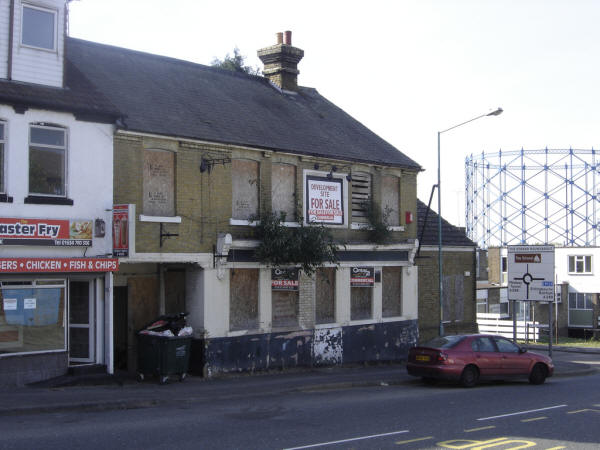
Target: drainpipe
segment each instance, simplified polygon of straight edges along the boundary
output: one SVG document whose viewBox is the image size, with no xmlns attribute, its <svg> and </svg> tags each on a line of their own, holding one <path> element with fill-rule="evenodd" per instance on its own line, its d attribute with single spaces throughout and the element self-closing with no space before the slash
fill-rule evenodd
<svg viewBox="0 0 600 450">
<path fill-rule="evenodd" d="M 12 69 L 13 47 L 13 40 L 14 22 L 14 18 L 15 0 L 11 0 L 10 4 L 9 13 L 10 18 L 9 19 L 8 44 L 8 50 L 7 73 L 7 79 L 12 81 Z"/>
</svg>

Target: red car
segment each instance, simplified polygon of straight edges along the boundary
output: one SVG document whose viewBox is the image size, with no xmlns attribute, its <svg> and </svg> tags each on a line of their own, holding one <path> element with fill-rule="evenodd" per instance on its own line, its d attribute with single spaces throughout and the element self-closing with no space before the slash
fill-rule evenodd
<svg viewBox="0 0 600 450">
<path fill-rule="evenodd" d="M 523 349 L 508 339 L 500 336 L 476 334 L 474 335 L 453 335 L 442 337 L 438 337 L 423 345 L 411 348 L 409 352 L 407 366 L 408 374 L 422 378 L 427 382 L 433 382 L 439 379 L 445 380 L 458 381 L 465 387 L 475 386 L 480 379 L 496 380 L 517 377 L 528 377 L 530 384 L 543 384 L 546 378 L 553 376 L 554 366 L 551 358 Z"/>
</svg>

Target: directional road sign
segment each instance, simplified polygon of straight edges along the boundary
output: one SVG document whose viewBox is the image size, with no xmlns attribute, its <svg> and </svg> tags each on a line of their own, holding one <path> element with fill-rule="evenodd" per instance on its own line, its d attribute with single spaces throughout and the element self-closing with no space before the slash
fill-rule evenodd
<svg viewBox="0 0 600 450">
<path fill-rule="evenodd" d="M 520 301 L 533 301 L 554 302 L 554 246 L 508 246 L 508 299 Z"/>
</svg>

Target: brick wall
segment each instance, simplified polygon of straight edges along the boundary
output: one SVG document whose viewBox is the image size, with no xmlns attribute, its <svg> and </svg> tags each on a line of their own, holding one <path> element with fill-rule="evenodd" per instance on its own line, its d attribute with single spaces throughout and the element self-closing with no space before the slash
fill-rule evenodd
<svg viewBox="0 0 600 450">
<path fill-rule="evenodd" d="M 304 169 L 313 170 L 316 162 L 328 170 L 330 165 L 339 163 L 319 159 L 305 158 L 215 144 L 200 144 L 169 140 L 118 134 L 115 138 L 114 177 L 115 203 L 136 203 L 136 251 L 150 253 L 158 252 L 197 253 L 211 252 L 218 233 L 230 233 L 234 238 L 253 238 L 253 227 L 232 226 L 228 223 L 232 213 L 232 184 L 231 163 L 215 164 L 210 171 L 200 172 L 201 159 L 216 160 L 228 158 L 249 159 L 259 162 L 260 183 L 259 188 L 260 210 L 271 212 L 271 162 L 294 164 L 297 168 L 296 185 L 296 200 L 301 216 L 304 190 L 302 173 Z M 143 213 L 143 159 L 145 149 L 161 149 L 175 152 L 175 214 L 181 217 L 181 224 L 169 223 L 163 225 L 163 232 L 179 234 L 179 236 L 165 239 L 160 248 L 158 223 L 139 221 L 139 215 Z M 405 211 L 416 213 L 416 172 L 390 168 L 378 169 L 361 165 L 354 165 L 343 169 L 346 173 L 355 170 L 368 170 L 373 176 L 373 197 L 375 201 L 381 202 L 381 175 L 394 175 L 400 177 L 400 224 L 405 226 Z M 358 230 L 342 229 L 332 229 L 334 238 L 343 241 L 357 242 L 366 241 L 367 234 Z M 405 231 L 392 232 L 394 242 L 417 238 L 416 222 L 406 225 Z"/>
<path fill-rule="evenodd" d="M 443 262 L 444 276 L 456 277 L 463 276 L 463 296 L 462 303 L 463 307 L 462 320 L 457 321 L 453 320 L 461 315 L 455 310 L 460 301 L 456 301 L 454 290 L 449 291 L 451 307 L 450 316 L 451 322 L 444 324 L 445 334 L 453 334 L 477 331 L 476 320 L 476 306 L 475 255 L 474 251 L 469 252 L 443 251 Z M 437 336 L 439 331 L 439 282 L 438 255 L 437 251 L 422 251 L 420 257 L 414 261 L 418 267 L 419 306 L 418 311 L 420 340 L 425 341 Z M 470 276 L 465 276 L 465 272 L 469 272 Z"/>
</svg>

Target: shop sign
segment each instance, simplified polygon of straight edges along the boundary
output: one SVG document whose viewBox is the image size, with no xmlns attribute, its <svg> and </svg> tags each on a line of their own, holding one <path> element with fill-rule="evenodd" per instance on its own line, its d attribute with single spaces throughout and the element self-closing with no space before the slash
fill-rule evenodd
<svg viewBox="0 0 600 450">
<path fill-rule="evenodd" d="M 306 219 L 308 223 L 317 223 L 337 225 L 344 225 L 343 187 L 343 180 L 339 178 L 331 178 L 311 176 L 306 176 Z"/>
<path fill-rule="evenodd" d="M 0 245 L 24 245 L 47 246 L 82 247 L 88 247 L 92 245 L 92 235 L 93 225 L 91 220 L 46 219 L 16 218 L 0 218 Z"/>
<path fill-rule="evenodd" d="M 374 267 L 351 267 L 351 287 L 373 287 L 375 279 L 374 274 Z"/>
<path fill-rule="evenodd" d="M 129 204 L 119 204 L 117 205 L 113 205 L 113 255 L 119 257 L 127 257 L 129 254 L 129 238 L 128 234 L 129 220 Z"/>
<path fill-rule="evenodd" d="M 272 269 L 272 274 L 271 278 L 272 290 L 283 291 L 299 291 L 299 270 L 296 268 L 288 268 L 284 269 L 280 268 Z"/>
<path fill-rule="evenodd" d="M 111 272 L 118 271 L 119 267 L 118 259 L 114 258 L 0 258 L 0 273 L 40 273 L 73 272 Z"/>
</svg>

